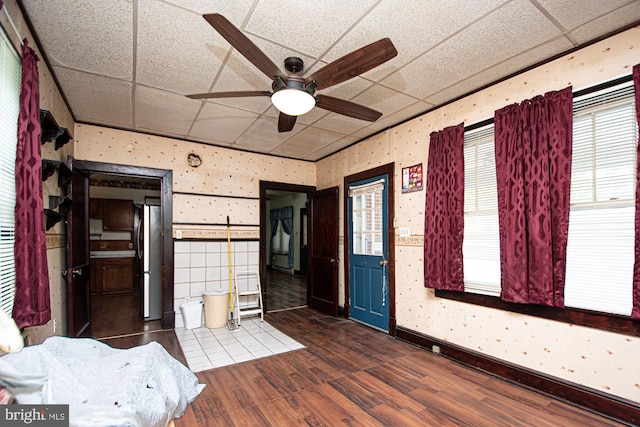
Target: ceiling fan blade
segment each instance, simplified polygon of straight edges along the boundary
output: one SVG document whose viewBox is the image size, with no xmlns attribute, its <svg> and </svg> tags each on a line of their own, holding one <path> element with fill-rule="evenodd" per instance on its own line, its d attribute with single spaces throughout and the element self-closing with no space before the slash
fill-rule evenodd
<svg viewBox="0 0 640 427">
<path fill-rule="evenodd" d="M 270 96 L 272 92 L 266 91 L 235 91 L 231 92 L 221 92 L 205 93 L 186 95 L 188 98 L 195 99 L 227 98 L 245 97 L 266 96 Z"/>
<path fill-rule="evenodd" d="M 281 132 L 288 132 L 292 130 L 295 124 L 297 117 L 298 116 L 290 116 L 285 114 L 281 112 L 279 116 L 278 125 L 278 131 Z"/>
<path fill-rule="evenodd" d="M 241 54 L 252 63 L 260 70 L 271 79 L 277 76 L 285 77 L 278 66 L 274 64 L 272 60 L 268 57 L 246 36 L 242 32 L 223 16 L 219 14 L 204 14 L 203 16 L 206 21 L 223 37 Z"/>
<path fill-rule="evenodd" d="M 378 118 L 382 116 L 382 113 L 361 105 L 345 100 L 324 95 L 318 94 L 316 97 L 316 106 L 329 111 L 366 121 L 375 122 Z"/>
<path fill-rule="evenodd" d="M 334 61 L 305 78 L 308 84 L 316 80 L 319 89 L 323 89 L 345 81 L 362 74 L 378 66 L 391 59 L 397 55 L 397 51 L 393 44 L 389 38 L 384 38 L 361 48 L 346 55 Z"/>
</svg>

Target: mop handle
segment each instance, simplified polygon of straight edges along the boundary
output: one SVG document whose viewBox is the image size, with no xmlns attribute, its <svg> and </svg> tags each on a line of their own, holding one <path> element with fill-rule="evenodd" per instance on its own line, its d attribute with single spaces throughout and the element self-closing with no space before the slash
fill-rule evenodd
<svg viewBox="0 0 640 427">
<path fill-rule="evenodd" d="M 228 258 L 229 274 L 230 288 L 229 286 L 230 292 L 230 301 L 229 303 L 231 316 L 233 316 L 233 279 L 231 257 L 231 253 L 230 230 L 230 223 L 229 216 L 227 216 L 227 230 L 228 252 Z"/>
</svg>

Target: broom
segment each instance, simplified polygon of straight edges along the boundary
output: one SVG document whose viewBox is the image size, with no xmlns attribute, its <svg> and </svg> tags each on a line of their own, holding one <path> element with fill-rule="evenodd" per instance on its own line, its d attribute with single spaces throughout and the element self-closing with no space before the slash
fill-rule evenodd
<svg viewBox="0 0 640 427">
<path fill-rule="evenodd" d="M 231 253 L 230 225 L 230 220 L 228 215 L 227 217 L 227 226 L 228 260 L 230 289 L 229 296 L 229 305 L 230 317 L 227 325 L 229 330 L 235 330 L 238 326 L 234 320 L 233 287 L 233 273 Z"/>
</svg>

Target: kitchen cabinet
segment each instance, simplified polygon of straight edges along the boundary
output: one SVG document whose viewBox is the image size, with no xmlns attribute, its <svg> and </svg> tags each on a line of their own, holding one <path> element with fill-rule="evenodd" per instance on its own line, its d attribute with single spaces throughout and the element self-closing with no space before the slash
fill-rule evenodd
<svg viewBox="0 0 640 427">
<path fill-rule="evenodd" d="M 99 219 L 103 219 L 103 231 L 133 231 L 133 222 L 134 212 L 132 200 L 108 199 L 91 199 L 89 204 L 90 218 Z"/>
<path fill-rule="evenodd" d="M 93 293 L 118 293 L 133 292 L 134 270 L 134 258 L 95 258 L 91 260 L 91 289 Z"/>
</svg>

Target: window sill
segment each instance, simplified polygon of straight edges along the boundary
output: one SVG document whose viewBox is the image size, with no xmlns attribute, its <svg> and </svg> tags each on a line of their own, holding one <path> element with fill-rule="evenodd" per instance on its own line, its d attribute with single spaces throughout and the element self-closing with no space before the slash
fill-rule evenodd
<svg viewBox="0 0 640 427">
<path fill-rule="evenodd" d="M 559 308 L 528 304 L 518 304 L 503 301 L 497 297 L 453 291 L 435 290 L 435 296 L 441 298 L 517 313 L 583 326 L 636 337 L 640 337 L 640 321 L 634 321 L 628 317 L 571 308 Z"/>
</svg>

